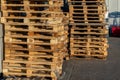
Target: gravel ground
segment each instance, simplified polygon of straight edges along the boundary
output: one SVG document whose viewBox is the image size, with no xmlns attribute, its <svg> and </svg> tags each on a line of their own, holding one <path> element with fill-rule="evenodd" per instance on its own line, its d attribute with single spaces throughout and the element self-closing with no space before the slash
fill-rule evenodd
<svg viewBox="0 0 120 80">
<path fill-rule="evenodd" d="M 64 71 L 65 73 L 60 80 L 120 80 L 120 61 L 119 63 L 120 59 L 120 38 L 116 38 L 110 37 L 112 38 L 108 38 L 109 42 L 109 46 L 110 46 L 108 50 L 109 51 L 109 55 L 107 59 L 106 60 L 94 59 L 87 59 L 83 58 L 78 60 L 73 60 L 65 61 L 63 67 L 64 67 Z"/>
</svg>

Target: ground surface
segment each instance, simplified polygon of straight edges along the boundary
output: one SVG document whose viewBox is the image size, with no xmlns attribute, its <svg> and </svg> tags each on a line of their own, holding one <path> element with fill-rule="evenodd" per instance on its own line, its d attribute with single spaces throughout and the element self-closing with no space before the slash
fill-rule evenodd
<svg viewBox="0 0 120 80">
<path fill-rule="evenodd" d="M 109 50 L 109 55 L 107 59 L 106 60 L 94 59 L 84 59 L 86 58 L 82 59 L 84 58 L 77 60 L 75 60 L 65 61 L 63 66 L 64 68 L 64 72 L 65 72 L 63 76 L 62 76 L 60 80 L 120 80 L 120 38 L 114 38 L 110 37 L 112 38 L 108 38 L 110 47 L 109 46 L 108 52 Z"/>
</svg>

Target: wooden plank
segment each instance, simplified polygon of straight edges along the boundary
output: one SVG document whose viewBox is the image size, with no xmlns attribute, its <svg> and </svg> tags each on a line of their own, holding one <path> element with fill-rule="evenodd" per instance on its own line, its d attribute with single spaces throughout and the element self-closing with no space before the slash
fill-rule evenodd
<svg viewBox="0 0 120 80">
<path fill-rule="evenodd" d="M 86 29 L 95 30 L 106 30 L 105 26 L 103 25 L 99 25 L 95 24 L 97 25 L 71 25 L 71 29 L 78 30 L 88 30 Z"/>
<path fill-rule="evenodd" d="M 107 54 L 108 54 L 107 51 L 102 51 L 104 52 L 98 51 L 93 51 L 95 52 L 87 51 L 84 52 L 80 51 L 71 51 L 74 52 L 70 55 L 72 56 L 85 57 L 89 57 L 92 58 L 92 57 L 96 58 L 94 57 L 99 58 L 106 58 Z M 88 55 L 88 53 L 89 53 L 89 54 Z"/>
<path fill-rule="evenodd" d="M 67 0 L 70 2 L 85 2 L 89 3 L 93 2 L 91 3 L 96 2 L 105 2 L 105 0 L 88 0 L 90 1 L 86 0 L 78 0 L 80 1 L 76 0 Z"/>
<path fill-rule="evenodd" d="M 70 25 L 98 25 L 102 26 L 103 25 L 107 25 L 105 22 L 103 23 L 70 23 Z"/>
<path fill-rule="evenodd" d="M 89 39 L 89 42 L 94 43 L 94 42 L 99 43 L 107 43 L 107 41 L 108 43 L 107 38 L 76 38 L 78 39 L 74 38 L 70 38 L 70 41 L 76 43 L 82 42 L 80 43 L 88 42 Z"/>
</svg>

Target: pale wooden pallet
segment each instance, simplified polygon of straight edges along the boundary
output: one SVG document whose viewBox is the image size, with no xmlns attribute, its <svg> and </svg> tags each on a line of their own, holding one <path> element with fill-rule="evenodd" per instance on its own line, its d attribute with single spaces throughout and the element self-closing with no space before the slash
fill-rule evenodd
<svg viewBox="0 0 120 80">
<path fill-rule="evenodd" d="M 91 42 L 89 43 L 95 43 L 93 42 L 98 43 L 107 43 L 108 42 L 107 38 L 85 38 L 79 37 L 81 38 L 70 38 L 70 42 L 78 43 L 82 42 L 81 43 Z"/>
<path fill-rule="evenodd" d="M 92 26 L 98 25 L 96 26 L 100 25 L 98 26 L 103 26 L 107 25 L 105 22 L 103 23 L 70 23 L 70 25 L 75 26 L 79 26 L 90 25 L 94 25 Z"/>
<path fill-rule="evenodd" d="M 57 40 L 59 37 L 60 39 L 63 38 L 64 40 L 65 35 L 68 35 L 67 31 L 63 31 L 65 30 L 61 31 L 57 32 L 59 33 L 55 32 L 47 32 L 50 30 L 47 30 L 43 29 L 43 31 L 39 30 L 35 31 L 33 31 L 29 30 L 31 31 L 27 30 L 28 31 L 22 30 L 17 29 L 19 30 L 14 29 L 16 30 L 11 30 L 7 29 L 9 30 L 4 30 L 6 31 L 5 36 L 8 37 L 13 35 L 14 36 L 18 36 L 18 37 L 22 36 L 27 37 L 31 37 L 32 40 L 35 36 L 40 36 L 38 37 L 42 39 L 42 36 L 47 37 L 49 38 L 47 39 L 51 38 L 52 39 L 53 38 Z M 44 38 L 43 37 L 43 39 L 44 39 Z"/>
<path fill-rule="evenodd" d="M 104 16 L 105 14 L 104 13 L 100 13 L 96 12 L 97 13 L 93 12 L 92 13 L 88 12 L 81 12 L 83 13 L 77 12 L 70 12 L 70 15 L 79 15 L 77 14 L 82 15 L 82 14 L 87 15 L 96 15 L 100 16 L 100 15 Z"/>
<path fill-rule="evenodd" d="M 8 36 L 7 35 L 5 36 L 5 41 L 7 41 L 10 42 L 11 39 L 13 39 L 12 41 L 14 42 L 14 38 L 16 41 L 17 42 L 17 38 L 20 38 L 22 40 L 22 39 L 29 39 L 28 42 L 33 42 L 35 41 L 39 43 L 40 41 L 39 39 L 43 40 L 54 41 L 55 42 L 55 41 L 60 41 L 61 40 L 61 41 L 65 39 L 66 40 L 67 35 L 64 35 L 64 37 L 61 36 L 61 37 L 58 38 L 58 37 L 51 37 L 50 35 L 48 38 L 47 36 L 22 36 L 22 35 L 8 35 Z M 61 40 L 61 39 L 63 39 Z M 27 42 L 25 41 L 25 42 Z M 59 40 L 60 39 L 60 40 Z M 19 40 L 18 40 L 19 41 Z M 21 41 L 22 42 L 22 41 Z M 19 42 L 18 42 L 19 43 Z M 49 43 L 50 43 L 50 42 Z"/>
<path fill-rule="evenodd" d="M 88 30 L 86 29 L 90 30 L 88 29 L 93 30 L 106 30 L 105 25 L 71 25 L 71 29 L 78 30 Z"/>
<path fill-rule="evenodd" d="M 98 19 L 99 21 L 99 18 L 103 19 L 104 17 L 104 15 L 100 16 L 98 15 L 94 15 L 94 16 L 93 18 L 92 14 L 86 14 L 87 16 L 87 18 L 94 19 Z M 70 19 L 73 18 L 71 19 L 76 18 L 80 19 L 78 18 L 82 19 L 85 18 L 84 14 L 76 15 L 71 14 Z"/>
<path fill-rule="evenodd" d="M 73 23 L 104 23 L 105 22 L 103 18 L 102 22 L 101 20 L 87 20 L 87 17 L 86 20 L 70 20 L 71 25 Z"/>
<path fill-rule="evenodd" d="M 33 36 L 35 32 L 48 33 L 53 34 L 53 36 L 58 34 L 59 36 L 67 33 L 68 29 L 68 25 L 64 24 L 52 25 L 46 25 L 48 24 L 44 25 L 37 25 L 39 26 L 35 25 L 37 26 L 33 25 L 29 25 L 29 24 L 24 25 L 20 25 L 12 24 L 14 25 L 10 24 L 12 25 L 7 25 L 5 22 L 4 25 L 5 28 L 3 28 L 7 31 L 9 32 L 8 33 L 12 33 L 12 30 L 14 33 L 14 31 L 18 32 L 16 31 L 22 32 L 26 32 L 31 33 L 31 36 L 33 33 Z M 7 33 L 6 31 L 6 35 Z"/>
<path fill-rule="evenodd" d="M 88 58 L 92 58 L 105 59 L 107 56 L 108 55 L 107 50 L 105 51 L 96 51 L 98 50 L 91 51 L 87 50 L 89 51 L 85 50 L 87 51 L 81 50 L 71 50 L 71 55 L 69 56 L 74 57 L 78 57 L 82 58 L 80 57 Z"/>
<path fill-rule="evenodd" d="M 75 49 L 73 48 L 77 49 L 86 48 L 90 48 L 92 50 L 102 50 L 102 49 L 106 50 L 108 48 L 108 44 L 106 43 L 94 43 L 96 42 L 92 43 L 87 42 L 85 43 L 73 43 L 71 42 L 70 46 L 72 50 L 72 48 Z"/>
<path fill-rule="evenodd" d="M 32 12 L 38 12 L 38 11 L 41 11 L 41 12 L 44 11 L 45 12 L 46 11 L 47 12 L 48 11 L 49 12 L 49 11 L 53 11 L 54 12 L 56 11 L 56 12 L 62 12 L 61 8 L 57 6 L 52 6 L 52 7 L 51 6 L 47 6 L 45 7 L 45 6 L 37 6 L 37 5 L 36 6 L 30 6 L 31 7 L 27 6 L 26 8 L 25 6 L 6 6 L 6 7 L 3 7 L 3 6 L 1 8 L 2 11 L 19 11 L 20 12 L 20 11 L 22 12 L 25 11 L 25 12 L 31 12 L 32 11 Z M 43 7 L 44 7 L 44 10 L 43 10 Z M 10 9 L 9 7 L 11 7 Z M 41 9 L 39 7 L 41 7 Z M 15 10 L 14 8 L 16 8 Z M 37 10 L 36 8 L 38 8 Z M 50 7 L 50 8 L 49 8 Z M 42 10 L 41 10 L 42 9 Z"/>
<path fill-rule="evenodd" d="M 29 49 L 36 50 L 40 50 L 38 49 L 44 50 L 48 50 L 52 51 L 55 50 L 59 50 L 63 48 L 64 48 L 64 47 L 67 43 L 62 42 L 57 44 L 49 44 L 49 45 L 44 43 L 42 44 L 43 43 L 39 44 L 35 43 L 36 44 L 32 43 L 31 44 L 29 43 L 24 44 L 26 43 L 20 43 L 10 42 L 6 42 L 5 45 L 6 48 L 14 49 L 18 50 L 16 49 L 20 49 L 21 51 L 21 49 L 26 50 L 31 50 Z"/>
<path fill-rule="evenodd" d="M 30 77 L 26 77 L 26 75 L 23 74 L 16 74 L 16 75 L 13 75 L 12 73 L 9 73 L 11 75 L 5 76 L 6 77 L 5 80 L 58 80 L 58 77 L 54 76 L 54 74 L 52 74 L 53 76 L 50 76 L 50 75 L 44 75 L 44 76 L 42 75 L 42 76 L 39 76 L 38 75 L 37 76 L 35 75 L 33 77 L 30 78 Z M 12 75 L 11 74 L 12 74 Z M 12 77 L 12 78 L 11 78 Z"/>
<path fill-rule="evenodd" d="M 63 25 L 64 23 L 60 23 L 61 24 L 57 23 L 59 24 L 55 23 L 50 24 L 52 23 L 26 23 L 14 22 L 6 22 L 5 24 L 3 20 L 2 22 L 3 24 L 10 25 L 14 25 L 18 26 L 23 25 L 36 26 L 51 26 L 55 25 L 56 26 Z M 66 24 L 67 24 L 69 23 L 65 23 Z"/>
<path fill-rule="evenodd" d="M 44 62 L 49 62 L 49 63 L 53 61 L 59 60 L 59 58 L 62 59 L 67 56 L 65 55 L 68 55 L 68 52 L 67 47 L 65 47 L 61 49 L 56 51 L 55 49 L 52 53 L 52 50 L 51 52 L 46 50 L 44 51 L 38 51 L 30 50 L 26 51 L 28 50 L 22 50 L 24 49 L 20 50 L 13 49 L 7 48 L 5 48 L 5 60 L 11 60 L 16 61 L 16 60 L 20 61 L 24 60 L 25 61 L 29 61 L 29 58 L 32 60 L 37 62 L 37 60 Z"/>
<path fill-rule="evenodd" d="M 41 24 L 39 23 L 44 24 L 42 23 L 46 24 L 50 24 L 54 25 L 57 24 L 61 24 L 62 26 L 62 22 L 64 25 L 63 19 L 64 21 L 64 17 L 57 17 L 56 15 L 56 18 L 52 17 L 48 17 L 47 19 L 47 17 L 39 18 L 31 17 L 33 18 L 29 18 L 25 17 L 27 18 L 23 17 L 25 18 L 21 17 L 17 18 L 19 17 L 2 17 L 1 19 L 1 23 L 26 23 L 28 26 L 28 22 L 30 24 L 36 24 L 34 23 L 39 24 L 37 23 Z M 57 22 L 57 20 L 58 20 L 58 21 Z M 54 22 L 55 22 L 55 23 L 54 24 Z"/>
<path fill-rule="evenodd" d="M 99 38 L 97 37 L 102 38 L 106 38 L 106 34 L 101 35 L 100 33 L 99 35 L 97 34 L 98 35 L 92 34 L 71 34 L 71 36 L 70 34 L 71 38 L 77 39 L 82 38 Z"/>
<path fill-rule="evenodd" d="M 46 10 L 40 11 L 32 11 L 34 10 L 26 11 L 12 10 L 4 10 L 3 12 L 2 10 L 3 16 L 4 17 L 37 17 L 35 18 L 40 17 L 44 17 L 42 18 L 47 17 L 54 17 L 52 18 L 59 17 L 64 17 L 64 13 L 60 11 L 50 11 Z"/>
<path fill-rule="evenodd" d="M 108 44 L 107 44 L 104 46 L 93 46 L 89 45 L 89 42 L 86 46 L 82 45 L 75 46 L 77 45 L 70 46 L 70 50 L 72 51 L 85 52 L 87 51 L 92 52 L 100 52 L 105 53 L 103 52 L 107 51 L 108 47 Z"/>
<path fill-rule="evenodd" d="M 92 43 L 86 42 L 88 43 L 77 43 L 79 44 L 75 43 L 71 43 L 70 46 L 72 50 L 72 48 L 75 49 L 73 48 L 78 49 L 85 48 L 89 48 L 93 50 L 102 50 L 102 49 L 106 50 L 108 48 L 108 44 L 106 43 L 103 44 L 99 43 Z"/>
<path fill-rule="evenodd" d="M 25 38 L 29 38 L 34 39 L 37 37 L 39 38 L 37 39 L 48 39 L 48 40 L 52 39 L 53 41 L 53 39 L 57 40 L 59 37 L 60 40 L 63 39 L 67 38 L 66 37 L 66 35 L 68 35 L 67 31 L 62 31 L 58 33 L 50 33 L 44 32 L 40 32 L 34 31 L 36 32 L 31 31 L 27 32 L 29 31 L 20 31 L 14 30 L 16 31 L 12 30 L 7 30 L 5 31 L 9 31 L 5 33 L 6 38 L 9 37 L 7 38 L 12 37 L 10 38 L 14 37 L 18 38 L 16 37 L 21 38 L 19 37 L 23 38 L 21 37 Z M 64 37 L 65 37 L 66 38 L 64 38 Z"/>
<path fill-rule="evenodd" d="M 104 9 L 105 5 L 100 6 L 102 5 L 83 5 L 85 6 L 81 5 L 77 4 L 79 5 L 70 5 L 70 7 L 79 7 L 77 8 L 82 7 L 85 9 L 89 8 L 90 6 L 91 8 L 92 9 L 100 9 L 98 8 L 103 9 Z"/>
<path fill-rule="evenodd" d="M 6 44 L 7 42 L 9 45 L 9 43 L 13 44 L 11 43 L 15 44 L 19 43 L 17 44 L 25 44 L 38 45 L 36 44 L 40 45 L 44 45 L 53 46 L 55 45 L 55 46 L 59 44 L 64 44 L 68 42 L 68 38 L 67 40 L 68 37 L 66 36 L 59 38 L 48 39 L 36 38 L 31 38 L 33 37 L 29 38 L 30 37 L 27 38 L 17 37 L 5 36 L 4 40 Z"/>
<path fill-rule="evenodd" d="M 49 56 L 30 56 L 28 61 L 26 60 L 19 60 L 19 57 L 18 59 L 15 55 L 16 59 L 13 58 L 12 60 L 6 57 L 6 59 L 4 61 L 4 67 L 3 71 L 4 75 L 9 76 L 21 76 L 32 77 L 36 76 L 37 77 L 41 77 L 45 78 L 50 77 L 48 78 L 52 77 L 55 77 L 61 74 L 62 70 L 63 56 L 60 52 L 60 55 L 53 58 L 54 57 L 51 57 L 55 60 L 51 62 L 49 61 L 48 61 L 49 59 L 47 61 L 46 60 L 47 58 L 52 58 Z M 24 57 L 24 55 L 17 55 L 17 56 L 21 57 L 20 56 Z M 58 56 L 59 58 L 59 59 L 57 58 Z M 32 55 L 31 53 L 30 55 Z M 54 76 L 53 75 L 54 73 Z"/>
<path fill-rule="evenodd" d="M 77 55 L 79 54 L 74 54 L 70 56 L 70 59 L 75 59 L 73 60 L 78 59 L 83 59 L 81 58 L 88 59 L 101 59 L 106 60 L 107 56 L 101 55 L 94 55 L 88 56 L 90 55 L 83 54 Z"/>
<path fill-rule="evenodd" d="M 10 1 L 6 0 L 3 1 L 1 0 L 1 3 L 4 3 L 5 5 L 6 1 L 9 5 L 10 3 L 13 4 L 22 4 L 26 5 L 33 4 L 45 4 L 46 1 L 46 4 L 52 5 L 55 4 L 63 5 L 63 1 L 61 0 L 54 1 L 50 0 L 45 0 L 47 1 L 39 0 L 41 1 L 37 0 L 36 1 L 30 0 L 20 0 L 16 1 L 8 0 Z"/>
<path fill-rule="evenodd" d="M 26 78 L 28 77 L 24 77 L 12 76 L 8 76 L 6 77 L 2 80 L 57 80 L 55 79 L 51 77 L 52 78 L 48 78 L 42 77 L 44 78 L 40 77 L 32 77 L 28 78 L 30 77 Z"/>
<path fill-rule="evenodd" d="M 100 34 L 107 34 L 108 32 L 108 30 L 106 29 L 71 29 L 71 34 L 97 34 L 95 35 Z"/>
<path fill-rule="evenodd" d="M 98 36 L 102 35 L 106 35 L 107 33 L 107 31 L 101 32 L 95 32 L 91 31 L 90 33 L 90 31 L 86 32 L 88 31 L 84 32 L 79 32 L 75 31 L 70 33 L 74 35 L 80 35 L 78 34 L 83 35 L 97 35 L 95 36 L 99 35 Z"/>
<path fill-rule="evenodd" d="M 101 4 L 105 4 L 105 0 L 103 1 L 93 1 L 95 0 L 91 1 L 90 0 L 88 1 L 83 0 L 85 1 L 71 1 L 73 0 L 69 1 L 69 4 L 73 4 L 74 6 L 75 3 L 83 5 L 87 4 L 91 5 L 89 4 L 93 5 L 94 4 L 100 5 Z"/>
<path fill-rule="evenodd" d="M 106 9 L 104 7 L 106 6 L 86 6 L 88 5 L 83 6 L 79 6 L 75 5 L 77 6 L 71 5 L 69 7 L 70 11 L 98 11 L 100 14 L 100 11 L 105 12 Z"/>
<path fill-rule="evenodd" d="M 71 1 L 75 2 L 73 1 L 78 2 L 101 2 L 102 1 L 102 2 L 106 0 L 79 0 L 80 1 L 76 0 L 67 0 L 71 2 Z"/>
<path fill-rule="evenodd" d="M 77 7 L 83 7 L 85 9 L 86 8 L 91 9 L 89 7 L 93 8 L 94 9 L 101 8 L 99 7 L 104 8 L 105 4 L 106 3 L 85 3 L 87 2 L 81 3 L 76 3 L 72 2 L 74 3 L 69 3 L 70 7 L 71 6 L 79 8 Z"/>
<path fill-rule="evenodd" d="M 62 70 L 62 59 L 63 59 L 61 56 L 61 62 L 59 58 L 59 62 L 58 60 L 57 63 L 53 62 L 48 62 L 42 61 L 40 62 L 33 60 L 31 62 L 30 58 L 29 61 L 25 61 L 24 59 L 24 61 L 20 60 L 18 62 L 17 58 L 16 60 L 10 60 L 8 59 L 3 62 L 7 64 L 4 64 L 4 68 L 3 71 L 4 75 L 9 76 L 20 76 L 33 77 L 31 76 L 44 77 L 42 78 L 46 77 L 56 77 L 56 75 L 61 74 Z M 29 62 L 31 63 L 28 63 Z M 53 75 L 54 73 L 54 76 Z"/>
</svg>

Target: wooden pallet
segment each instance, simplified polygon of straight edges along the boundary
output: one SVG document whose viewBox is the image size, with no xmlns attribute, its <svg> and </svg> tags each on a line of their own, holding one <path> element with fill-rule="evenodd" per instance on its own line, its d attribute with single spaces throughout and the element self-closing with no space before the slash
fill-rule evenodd
<svg viewBox="0 0 120 80">
<path fill-rule="evenodd" d="M 75 57 L 82 58 L 80 57 L 91 58 L 98 58 L 102 59 L 106 58 L 108 54 L 107 51 L 99 51 L 95 50 L 93 51 L 89 51 L 85 50 L 87 51 L 81 50 L 71 50 L 71 57 Z"/>
<path fill-rule="evenodd" d="M 30 44 L 16 43 L 5 43 L 5 48 L 9 48 L 11 50 L 21 50 L 34 51 L 49 51 L 47 52 L 52 51 L 57 51 L 63 48 L 65 48 L 63 47 L 67 44 L 62 43 L 55 45 L 45 45 L 44 43 L 42 44 L 36 44 L 38 43 L 34 44 Z M 57 47 L 57 45 L 58 45 L 58 46 Z"/>
<path fill-rule="evenodd" d="M 95 20 L 70 20 L 70 23 L 103 23 L 105 21 Z"/>
<path fill-rule="evenodd" d="M 86 5 L 70 5 L 69 9 L 72 11 L 77 10 L 75 9 L 80 9 L 84 10 L 85 8 L 85 11 L 93 9 L 91 10 L 93 11 L 98 11 L 98 12 L 102 10 L 103 12 L 107 9 L 105 9 L 105 5 L 88 5 L 84 4 Z"/>
<path fill-rule="evenodd" d="M 76 7 L 78 6 L 79 7 L 83 7 L 81 6 L 88 8 L 89 9 L 97 7 L 101 7 L 104 8 L 105 4 L 105 2 L 71 2 L 68 4 Z M 92 8 L 89 8 L 90 7 Z"/>
<path fill-rule="evenodd" d="M 93 2 L 91 3 L 96 2 L 105 2 L 105 0 L 78 0 L 80 1 L 76 0 L 68 0 L 68 2 L 85 2 L 89 3 Z"/>
<path fill-rule="evenodd" d="M 102 30 L 98 29 L 100 30 L 96 29 L 71 29 L 71 34 L 97 34 L 95 35 L 100 34 L 107 34 L 109 32 L 105 29 L 100 29 Z"/>
<path fill-rule="evenodd" d="M 97 37 L 102 38 L 106 38 L 106 34 L 103 33 L 99 34 L 91 34 L 93 33 L 85 34 L 73 33 L 71 34 L 71 38 L 76 38 L 76 39 L 81 37 L 84 38 L 99 38 Z"/>
<path fill-rule="evenodd" d="M 51 77 L 52 78 L 48 78 L 42 77 L 44 78 L 38 77 L 29 77 L 31 78 L 25 77 L 20 77 L 16 76 L 12 76 L 10 77 L 6 77 L 3 79 L 8 80 L 57 80 L 55 79 Z"/>
<path fill-rule="evenodd" d="M 67 3 L 70 5 L 79 5 L 77 4 L 82 5 L 84 6 L 85 5 L 99 5 L 97 6 L 102 5 L 106 4 L 105 3 L 105 1 L 71 1 Z"/>
<path fill-rule="evenodd" d="M 88 34 L 73 34 L 75 35 L 71 34 L 71 38 L 77 39 L 82 38 L 99 38 L 97 37 L 102 38 L 106 38 L 106 35 L 100 35 Z"/>
<path fill-rule="evenodd" d="M 79 15 L 71 15 L 70 19 L 71 23 L 73 21 L 78 21 L 76 20 L 81 21 L 92 21 L 93 19 L 94 22 L 98 21 L 104 21 L 104 17 L 97 16 L 97 15 L 93 17 L 91 15 L 87 15 L 87 17 L 84 16 L 84 14 L 80 14 L 82 15 L 77 16 Z M 85 20 L 86 17 L 87 20 Z M 95 20 L 96 20 L 97 21 L 95 21 Z"/>
<path fill-rule="evenodd" d="M 77 45 L 71 46 L 71 50 L 76 51 L 94 51 L 92 52 L 96 51 L 100 52 L 99 51 L 101 52 L 102 51 L 107 51 L 108 45 L 107 47 L 107 43 L 105 46 L 94 46 L 88 45 L 84 46 L 80 45 L 76 46 Z M 88 42 L 88 44 L 89 44 L 89 43 Z"/>
<path fill-rule="evenodd" d="M 70 38 L 70 42 L 74 43 L 73 42 L 78 43 L 82 42 L 80 43 L 92 42 L 95 43 L 93 42 L 98 43 L 100 43 L 98 42 L 103 43 L 107 43 L 107 41 L 108 43 L 107 38 Z"/>
<path fill-rule="evenodd" d="M 96 32 L 89 32 L 85 31 L 87 32 L 71 32 L 71 34 L 76 35 L 89 35 L 93 36 L 91 35 L 95 36 L 93 35 L 97 36 L 98 34 L 98 36 L 102 35 L 106 35 L 108 33 L 106 32 L 100 32 L 102 33 Z"/>
<path fill-rule="evenodd" d="M 5 53 L 7 53 L 4 55 L 9 56 L 18 56 L 16 55 L 20 56 L 29 57 L 29 54 L 31 54 L 31 56 L 35 57 L 36 56 L 40 57 L 38 56 L 43 57 L 50 58 L 59 57 L 60 57 L 61 54 L 64 55 L 64 53 L 67 53 L 67 49 L 65 45 L 62 49 L 55 51 L 57 50 L 52 51 L 48 50 L 50 51 L 45 50 L 43 51 L 44 50 L 39 50 L 39 51 L 32 49 L 34 50 L 25 50 L 21 49 L 23 50 L 18 49 L 20 50 L 7 48 L 6 49 Z M 7 59 L 7 58 L 6 57 L 6 59 Z"/>
<path fill-rule="evenodd" d="M 68 35 L 67 31 L 61 31 L 58 33 L 52 32 L 54 33 L 50 32 L 45 32 L 45 29 L 43 33 L 43 31 L 40 32 L 36 31 L 28 31 L 30 32 L 26 31 L 14 30 L 6 30 L 5 36 L 8 37 L 17 36 L 19 39 L 20 37 L 23 38 L 21 37 L 28 38 L 26 37 L 31 38 L 32 41 L 32 38 L 37 37 L 39 38 L 37 39 L 49 39 L 47 40 L 52 39 L 56 39 L 57 40 L 58 38 L 62 39 L 60 38 L 65 39 L 65 35 Z M 39 29 L 39 31 L 40 31 L 40 30 Z"/>
<path fill-rule="evenodd" d="M 38 46 L 34 44 L 32 45 L 25 44 L 21 44 L 17 43 L 18 44 L 12 44 L 10 43 L 6 45 L 5 46 L 6 49 L 4 50 L 8 51 L 8 48 L 11 52 L 11 50 L 24 51 L 30 51 L 35 52 L 33 51 L 37 52 L 35 51 L 39 52 L 37 51 L 44 52 L 53 52 L 60 51 L 61 49 L 65 49 L 63 48 L 68 46 L 65 46 L 68 44 L 66 43 L 61 43 L 55 46 L 50 47 L 52 46 L 46 46 L 44 45 Z"/>
<path fill-rule="evenodd" d="M 74 13 L 70 14 L 71 18 L 70 16 L 70 23 L 104 23 L 105 22 L 104 19 L 104 15 L 101 14 L 91 13 L 86 14 L 88 13 L 82 13 L 76 12 L 78 13 Z M 91 17 L 94 16 L 96 17 Z"/>
<path fill-rule="evenodd" d="M 42 38 L 44 39 L 40 38 L 36 38 L 32 37 L 34 38 L 30 37 L 32 38 L 28 37 L 29 38 L 25 37 L 15 37 L 9 36 L 5 36 L 4 40 L 6 44 L 7 43 L 12 43 L 10 44 L 14 43 L 12 44 L 18 44 L 16 43 L 20 44 L 18 43 L 23 44 L 30 44 L 35 45 L 33 44 L 37 45 L 35 44 L 42 45 L 49 45 L 47 46 L 55 45 L 60 43 L 64 43 L 62 42 L 66 43 L 67 41 L 67 36 L 64 36 L 60 38 L 46 39 Z"/>
<path fill-rule="evenodd" d="M 28 78 L 24 77 L 12 76 L 10 77 L 6 77 L 3 79 L 8 80 L 46 80 L 47 78 L 35 77 Z M 54 80 L 56 79 L 49 78 L 47 79 Z"/>
<path fill-rule="evenodd" d="M 31 11 L 27 11 L 29 12 L 23 11 L 11 11 L 13 10 L 9 11 L 5 10 L 7 11 L 2 11 L 4 17 L 25 17 L 29 18 L 27 17 L 31 18 L 29 17 L 42 18 L 51 17 L 52 14 L 53 17 L 51 18 L 60 17 L 64 17 L 63 13 L 61 12 L 47 11 L 33 11 L 35 12 Z"/>
<path fill-rule="evenodd" d="M 64 36 L 69 34 L 67 32 L 67 31 L 62 30 L 64 31 L 55 32 L 51 33 L 53 32 L 46 32 L 50 30 L 47 30 L 43 29 L 43 31 L 39 30 L 35 31 L 30 31 L 26 30 L 28 31 L 14 30 L 6 30 L 5 34 L 6 38 L 8 35 L 8 37 L 17 36 L 20 38 L 21 37 L 22 38 L 23 37 L 27 37 L 31 38 L 38 37 L 40 39 L 48 39 L 46 38 L 51 39 L 56 39 L 61 38 L 59 39 L 63 38 L 64 40 Z"/>
<path fill-rule="evenodd" d="M 17 0 L 19 1 L 6 0 L 3 1 L 1 0 L 1 3 L 6 4 L 25 4 L 23 5 L 36 4 L 37 5 L 38 4 L 42 5 L 43 3 L 45 5 L 46 2 L 46 5 L 51 5 L 52 7 L 54 3 L 55 4 L 57 5 L 57 4 L 61 6 L 63 6 L 63 1 L 61 0 L 54 1 L 50 0 L 46 0 L 46 1 L 41 0 L 39 1 L 40 0 L 35 1 L 31 0 Z"/>
<path fill-rule="evenodd" d="M 11 53 L 12 57 L 10 57 L 9 58 L 10 54 L 7 56 L 7 53 L 6 55 L 7 57 L 6 58 L 4 61 L 3 68 L 4 66 L 3 72 L 5 76 L 19 76 L 23 77 L 21 76 L 32 77 L 40 77 L 45 78 L 58 77 L 62 72 L 63 55 L 63 53 L 62 55 L 60 51 L 59 56 L 56 54 L 54 54 L 55 56 L 50 55 L 49 57 L 46 53 L 39 53 L 33 52 L 33 55 L 30 51 L 29 55 L 21 54 L 22 53 L 18 54 L 19 53 L 15 54 L 15 52 L 13 56 Z M 25 59 L 29 58 L 28 59 L 28 60 Z M 54 80 L 53 78 L 52 80 Z"/>
<path fill-rule="evenodd" d="M 80 43 L 76 42 L 78 43 L 74 42 L 70 42 L 72 43 L 70 45 L 72 49 L 72 47 L 77 48 L 83 48 L 86 47 L 93 48 L 97 49 L 95 48 L 100 49 L 102 49 L 102 47 L 105 48 L 103 47 L 107 48 L 108 47 L 107 43 L 103 42 L 78 42 Z"/>
<path fill-rule="evenodd" d="M 89 29 L 94 30 L 106 30 L 105 25 L 101 25 L 95 24 L 97 25 L 88 24 L 90 25 L 73 25 L 69 26 L 72 28 L 70 29 L 79 30 L 85 30 Z"/>
<path fill-rule="evenodd" d="M 4 29 L 8 31 L 19 31 L 23 32 L 21 31 L 26 32 L 24 31 L 29 32 L 43 32 L 52 33 L 56 33 L 56 34 L 60 32 L 68 31 L 68 26 L 64 24 L 52 25 L 46 25 L 48 24 L 44 25 L 40 25 L 36 26 L 38 25 L 34 26 L 36 25 L 30 26 L 29 24 L 23 25 L 18 25 L 14 24 L 12 25 L 8 25 L 4 23 L 5 27 Z"/>
<path fill-rule="evenodd" d="M 103 26 L 107 25 L 105 22 L 103 23 L 70 23 L 70 26 L 83 26 L 87 25 L 90 26 L 88 25 L 97 26 Z"/>
<path fill-rule="evenodd" d="M 35 60 L 36 56 L 32 61 L 32 56 L 31 56 L 28 61 L 22 60 L 16 60 L 18 59 L 14 60 L 9 60 L 9 59 L 4 61 L 3 66 L 4 67 L 3 72 L 5 76 L 19 76 L 23 77 L 21 76 L 32 77 L 36 76 L 38 77 L 47 78 L 52 77 L 56 77 L 61 74 L 62 70 L 62 58 L 60 59 L 58 59 L 60 61 L 55 62 L 57 61 L 53 62 L 50 62 L 42 60 L 42 58 L 37 60 L 40 60 L 38 61 Z M 56 61 L 57 59 L 55 57 Z"/>
<path fill-rule="evenodd" d="M 27 25 L 30 24 L 40 24 L 53 25 L 62 25 L 62 22 L 64 25 L 63 19 L 65 18 L 60 17 L 62 18 L 58 17 L 54 18 L 53 17 L 49 18 L 34 18 L 36 17 L 28 18 L 24 18 L 20 17 L 22 18 L 14 17 L 2 17 L 1 19 L 1 23 L 6 23 L 4 24 L 9 23 L 17 23 L 15 24 L 19 23 L 23 23 Z M 54 24 L 54 22 L 55 22 L 55 23 Z"/>
<path fill-rule="evenodd" d="M 101 47 L 106 48 L 108 47 L 107 43 L 99 43 L 101 42 L 97 43 L 93 42 L 93 43 L 88 42 L 84 43 L 80 42 L 81 43 L 72 43 L 71 41 L 71 45 L 70 43 L 71 48 L 79 48 L 77 49 L 82 48 L 83 48 L 87 47 L 93 49 L 101 49 L 103 48 Z"/>
</svg>

